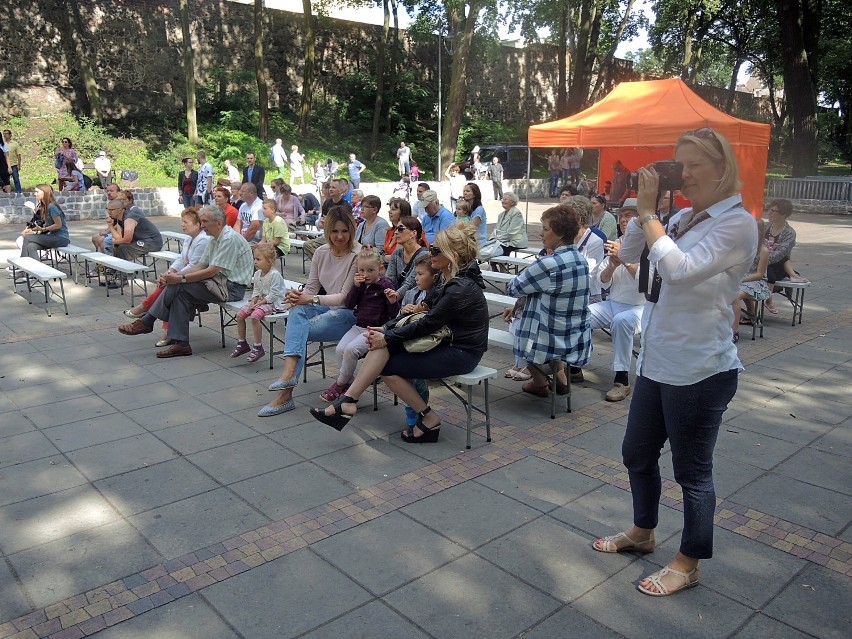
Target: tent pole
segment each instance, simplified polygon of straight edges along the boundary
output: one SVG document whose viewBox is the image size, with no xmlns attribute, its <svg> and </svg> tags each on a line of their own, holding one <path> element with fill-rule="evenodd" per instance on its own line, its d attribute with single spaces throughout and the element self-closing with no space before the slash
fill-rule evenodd
<svg viewBox="0 0 852 639">
<path fill-rule="evenodd" d="M 529 204 L 531 185 L 531 147 L 528 146 L 528 154 L 527 171 L 526 175 L 527 179 L 526 198 L 525 215 L 525 226 L 528 234 L 528 220 Z"/>
</svg>

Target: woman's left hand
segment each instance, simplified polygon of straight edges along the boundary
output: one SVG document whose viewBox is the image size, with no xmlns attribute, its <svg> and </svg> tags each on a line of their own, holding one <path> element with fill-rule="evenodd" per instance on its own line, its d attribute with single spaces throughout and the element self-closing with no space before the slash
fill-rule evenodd
<svg viewBox="0 0 852 639">
<path fill-rule="evenodd" d="M 387 345 L 382 327 L 369 327 L 367 337 L 367 339 L 369 350 L 378 350 L 386 348 Z"/>
</svg>

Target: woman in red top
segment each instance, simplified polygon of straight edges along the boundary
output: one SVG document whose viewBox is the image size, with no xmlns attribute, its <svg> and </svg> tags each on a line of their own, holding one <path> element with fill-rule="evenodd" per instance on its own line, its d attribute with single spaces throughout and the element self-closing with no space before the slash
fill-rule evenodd
<svg viewBox="0 0 852 639">
<path fill-rule="evenodd" d="M 213 190 L 213 195 L 215 202 L 225 213 L 227 225 L 240 232 L 240 224 L 238 211 L 234 206 L 230 204 L 230 190 L 223 186 L 218 186 Z"/>
</svg>

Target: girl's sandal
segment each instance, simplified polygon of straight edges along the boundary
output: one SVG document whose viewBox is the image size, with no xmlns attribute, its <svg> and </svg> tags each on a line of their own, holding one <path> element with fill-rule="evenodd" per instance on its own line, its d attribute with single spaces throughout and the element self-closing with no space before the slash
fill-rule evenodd
<svg viewBox="0 0 852 639">
<path fill-rule="evenodd" d="M 668 596 L 682 590 L 696 586 L 699 582 L 699 566 L 688 572 L 680 571 L 667 566 L 643 579 L 648 581 L 654 588 L 653 590 L 641 584 L 637 584 L 637 589 L 641 592 L 650 596 L 661 597 Z M 673 588 L 668 588 L 663 584 L 662 579 L 670 573 L 682 579 L 682 583 Z"/>
<path fill-rule="evenodd" d="M 342 395 L 330 405 L 335 409 L 333 415 L 327 415 L 324 409 L 311 408 L 310 413 L 314 418 L 340 432 L 349 422 L 353 416 L 345 413 L 341 410 L 344 403 L 358 404 L 356 400 L 346 395 Z"/>
</svg>

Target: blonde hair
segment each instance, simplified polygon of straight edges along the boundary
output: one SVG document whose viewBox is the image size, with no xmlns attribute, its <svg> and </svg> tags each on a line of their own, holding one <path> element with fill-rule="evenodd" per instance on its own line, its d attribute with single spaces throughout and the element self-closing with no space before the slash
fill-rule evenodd
<svg viewBox="0 0 852 639">
<path fill-rule="evenodd" d="M 372 263 L 380 268 L 384 266 L 384 263 L 379 253 L 373 249 L 369 248 L 363 248 L 357 256 L 356 260 L 360 263 Z"/>
<path fill-rule="evenodd" d="M 277 258 L 277 253 L 274 246 L 267 244 L 263 244 L 257 245 L 253 248 L 254 256 L 264 258 L 269 264 L 274 265 Z"/>
<path fill-rule="evenodd" d="M 471 204 L 463 199 L 459 199 L 456 204 L 456 211 L 460 210 L 464 212 L 465 215 L 469 216 L 471 209 Z"/>
<path fill-rule="evenodd" d="M 262 207 L 263 209 L 267 208 L 271 208 L 272 210 L 277 212 L 277 206 L 278 206 L 276 201 L 271 199 L 264 199 L 262 203 Z"/>
<path fill-rule="evenodd" d="M 575 211 L 579 217 L 579 220 L 581 227 L 588 226 L 591 216 L 593 212 L 591 200 L 585 196 L 575 195 L 568 198 L 562 203 L 571 206 Z"/>
<path fill-rule="evenodd" d="M 716 186 L 715 192 L 728 196 L 742 189 L 742 183 L 739 178 L 739 172 L 737 160 L 730 145 L 724 136 L 710 129 L 698 129 L 700 130 L 686 132 L 676 141 L 675 152 L 684 144 L 693 144 L 705 155 L 711 159 L 716 165 L 720 166 L 722 174 Z"/>
<path fill-rule="evenodd" d="M 476 228 L 472 224 L 465 222 L 460 222 L 441 231 L 437 234 L 433 243 L 449 261 L 450 278 L 455 277 L 461 268 L 478 257 L 478 244 Z"/>
</svg>

